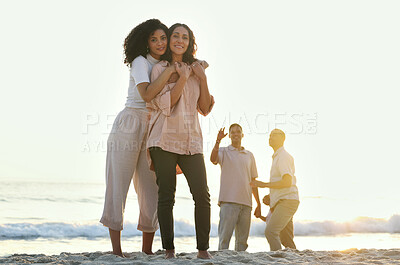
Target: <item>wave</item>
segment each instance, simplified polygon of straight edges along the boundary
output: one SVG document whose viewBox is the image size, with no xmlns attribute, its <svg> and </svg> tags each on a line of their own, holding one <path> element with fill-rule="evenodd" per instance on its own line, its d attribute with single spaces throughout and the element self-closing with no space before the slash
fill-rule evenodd
<svg viewBox="0 0 400 265">
<path fill-rule="evenodd" d="M 9 196 L 6 198 L 0 198 L 0 202 L 5 202 L 12 203 L 37 201 L 41 202 L 62 203 L 82 203 L 99 204 L 103 203 L 104 199 L 104 197 L 96 196 L 95 196 L 88 198 L 87 197 L 81 198 L 77 198 L 73 199 L 65 197 L 58 197 L 54 196 L 44 197 L 40 197 L 40 195 L 35 195 L 37 196 Z"/>
<path fill-rule="evenodd" d="M 39 224 L 29 223 L 18 223 L 4 224 L 0 225 L 0 239 L 4 240 L 9 239 L 55 238 L 69 238 L 84 237 L 89 238 L 104 237 L 108 237 L 108 230 L 99 223 L 48 223 Z M 400 233 L 400 215 L 393 215 L 389 220 L 363 217 L 350 222 L 339 223 L 331 221 L 313 222 L 296 222 L 294 225 L 295 235 L 300 236 L 333 235 L 352 233 Z M 183 220 L 177 220 L 175 223 L 175 237 L 182 237 L 195 236 L 195 229 L 193 224 Z M 141 236 L 141 232 L 136 229 L 137 224 L 128 222 L 124 226 L 123 237 Z M 259 222 L 253 222 L 250 231 L 250 236 L 264 236 L 265 223 Z M 210 235 L 214 237 L 218 236 L 218 224 L 213 223 L 211 227 L 211 231 Z M 159 231 L 155 234 L 159 235 Z"/>
<path fill-rule="evenodd" d="M 99 223 L 77 223 L 47 222 L 38 224 L 30 223 L 22 223 L 0 224 L 0 239 L 4 240 L 7 239 L 18 239 L 41 238 L 69 238 L 84 237 L 89 238 L 104 237 L 108 237 L 108 229 Z M 178 237 L 195 236 L 195 230 L 194 225 L 186 221 L 175 221 L 175 236 Z M 142 232 L 137 230 L 137 223 L 124 223 L 123 236 L 129 237 L 136 236 L 141 236 Z M 217 236 L 217 225 L 212 223 L 212 231 L 211 236 Z M 155 233 L 159 235 L 159 230 Z"/>
<path fill-rule="evenodd" d="M 317 222 L 299 222 L 295 224 L 295 235 L 333 235 L 351 233 L 400 233 L 400 215 L 394 215 L 387 220 L 383 219 L 364 217 L 360 217 L 352 221 L 340 223 L 331 221 Z"/>
</svg>

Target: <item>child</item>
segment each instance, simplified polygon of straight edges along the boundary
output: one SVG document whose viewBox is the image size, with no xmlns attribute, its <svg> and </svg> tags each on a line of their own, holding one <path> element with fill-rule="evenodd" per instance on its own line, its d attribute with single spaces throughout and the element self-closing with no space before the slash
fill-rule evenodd
<svg viewBox="0 0 400 265">
<path fill-rule="evenodd" d="M 268 216 L 259 216 L 260 219 L 267 223 L 268 223 L 269 219 L 271 218 L 272 212 L 274 210 L 270 209 L 267 215 Z M 269 194 L 263 197 L 263 202 L 264 204 L 269 206 L 270 204 L 270 198 Z"/>
</svg>

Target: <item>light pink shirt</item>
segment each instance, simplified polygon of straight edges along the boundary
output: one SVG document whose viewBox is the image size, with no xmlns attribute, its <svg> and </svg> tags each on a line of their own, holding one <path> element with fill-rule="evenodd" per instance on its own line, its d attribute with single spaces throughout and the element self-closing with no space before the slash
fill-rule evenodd
<svg viewBox="0 0 400 265">
<path fill-rule="evenodd" d="M 154 147 L 159 147 L 165 151 L 185 155 L 189 155 L 198 154 L 203 152 L 203 140 L 202 133 L 199 122 L 198 113 L 198 102 L 200 95 L 200 81 L 192 74 L 188 79 L 183 89 L 182 95 L 175 105 L 171 108 L 171 96 L 170 92 L 176 83 L 167 84 L 159 94 L 149 103 L 147 103 L 147 107 L 150 111 L 149 136 L 148 134 L 147 148 Z M 169 64 L 165 61 L 162 61 L 153 66 L 151 77 L 151 82 L 157 79 Z M 206 116 L 209 112 L 202 115 Z M 210 112 L 212 107 L 211 105 Z"/>
<path fill-rule="evenodd" d="M 222 202 L 227 202 L 241 204 L 252 207 L 252 189 L 250 185 L 251 180 L 257 178 L 258 176 L 255 160 L 253 154 L 249 151 L 245 149 L 239 150 L 231 145 L 224 147 L 219 148 L 218 157 L 218 162 L 221 167 L 221 173 L 220 190 L 218 204 Z"/>
</svg>

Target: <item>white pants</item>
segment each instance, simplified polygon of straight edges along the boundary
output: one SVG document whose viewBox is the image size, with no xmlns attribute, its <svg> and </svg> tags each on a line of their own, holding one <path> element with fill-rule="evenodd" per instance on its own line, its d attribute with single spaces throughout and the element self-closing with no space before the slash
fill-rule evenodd
<svg viewBox="0 0 400 265">
<path fill-rule="evenodd" d="M 222 202 L 220 206 L 220 218 L 218 230 L 219 240 L 219 246 L 217 250 L 228 249 L 231 237 L 232 237 L 233 231 L 235 231 L 235 251 L 244 251 L 248 248 L 247 241 L 249 234 L 251 219 L 251 212 L 252 208 L 248 206 L 240 204 Z"/>
<path fill-rule="evenodd" d="M 146 145 L 148 126 L 148 114 L 145 110 L 129 108 L 127 107 L 119 113 L 115 121 L 107 143 L 106 176 L 106 188 L 105 201 L 103 215 L 100 222 L 113 230 L 119 231 L 123 229 L 123 217 L 128 190 L 132 179 L 138 198 L 138 202 L 140 211 L 137 229 L 146 232 L 155 232 L 158 228 L 157 210 L 158 192 L 158 188 L 154 172 L 150 171 L 146 156 Z"/>
</svg>

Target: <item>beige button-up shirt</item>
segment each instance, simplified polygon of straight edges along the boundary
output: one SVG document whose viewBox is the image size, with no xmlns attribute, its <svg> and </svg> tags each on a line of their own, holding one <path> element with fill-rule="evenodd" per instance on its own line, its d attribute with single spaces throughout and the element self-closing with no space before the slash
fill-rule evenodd
<svg viewBox="0 0 400 265">
<path fill-rule="evenodd" d="M 292 178 L 292 184 L 289 188 L 277 189 L 270 189 L 270 207 L 273 208 L 279 200 L 288 199 L 299 200 L 298 189 L 296 185 L 295 169 L 293 157 L 285 150 L 282 145 L 272 156 L 273 160 L 270 173 L 270 182 L 275 182 L 280 181 L 285 174 L 289 174 Z"/>
<path fill-rule="evenodd" d="M 218 153 L 218 162 L 221 167 L 221 173 L 220 190 L 218 204 L 219 206 L 223 202 L 227 202 L 240 204 L 252 207 L 252 189 L 250 185 L 251 180 L 257 178 L 258 176 L 255 159 L 252 153 L 244 148 L 240 150 L 230 145 L 227 147 L 220 147 Z"/>
<path fill-rule="evenodd" d="M 147 107 L 150 111 L 149 133 L 148 135 L 147 148 L 154 147 L 159 147 L 165 151 L 185 155 L 189 155 L 198 154 L 203 152 L 203 140 L 202 133 L 199 122 L 198 111 L 205 116 L 209 113 L 201 113 L 198 107 L 198 102 L 200 95 L 200 81 L 192 74 L 188 79 L 183 89 L 182 95 L 175 105 L 171 108 L 171 97 L 170 92 L 176 83 L 169 83 L 163 89 L 150 103 L 147 103 Z M 162 61 L 153 66 L 151 77 L 151 82 L 157 79 L 169 64 L 165 61 Z"/>
</svg>

